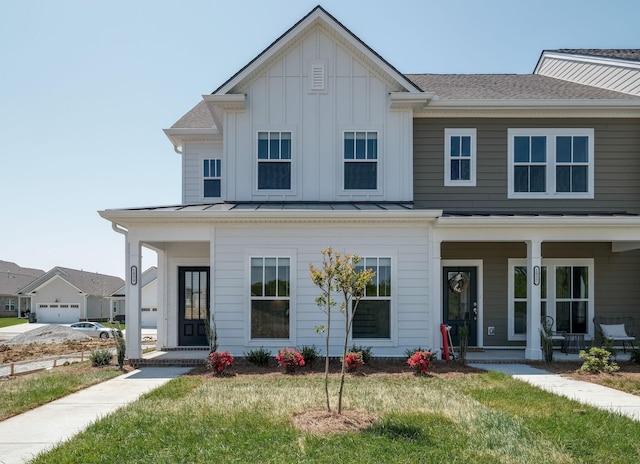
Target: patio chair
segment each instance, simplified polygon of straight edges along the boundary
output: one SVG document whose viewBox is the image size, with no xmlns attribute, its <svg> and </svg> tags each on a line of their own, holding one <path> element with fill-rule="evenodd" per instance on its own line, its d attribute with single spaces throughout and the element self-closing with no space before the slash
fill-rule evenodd
<svg viewBox="0 0 640 464">
<path fill-rule="evenodd" d="M 634 343 L 636 338 L 633 334 L 628 332 L 633 326 L 633 320 L 631 317 L 615 318 L 598 317 L 594 319 L 595 325 L 603 340 L 609 340 L 622 343 L 623 350 L 626 354 L 627 343 L 633 350 L 635 348 Z"/>
<path fill-rule="evenodd" d="M 559 332 L 554 330 L 554 319 L 550 316 L 543 316 L 541 322 L 543 331 L 550 334 L 549 338 L 551 339 L 552 343 L 559 341 L 561 344 L 560 348 L 562 352 L 566 352 L 565 345 L 565 339 L 564 332 Z"/>
</svg>

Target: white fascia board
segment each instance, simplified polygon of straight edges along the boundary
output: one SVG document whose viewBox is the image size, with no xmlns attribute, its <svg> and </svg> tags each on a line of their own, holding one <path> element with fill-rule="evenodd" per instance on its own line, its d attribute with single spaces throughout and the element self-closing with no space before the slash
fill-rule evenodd
<svg viewBox="0 0 640 464">
<path fill-rule="evenodd" d="M 184 142 L 207 142 L 211 141 L 222 140 L 222 135 L 217 128 L 206 129 L 178 128 L 173 128 L 171 129 L 164 129 L 163 131 L 175 147 L 182 146 Z"/>
<path fill-rule="evenodd" d="M 558 60 L 579 62 L 600 65 L 620 67 L 640 70 L 640 63 L 617 58 L 591 56 L 589 55 L 573 54 L 553 52 L 548 52 L 544 51 L 534 71 L 534 74 L 538 74 L 542 66 L 545 59 L 554 59 Z"/>
<path fill-rule="evenodd" d="M 511 108 L 552 108 L 556 109 L 587 108 L 627 108 L 640 109 L 640 99 L 531 99 L 489 100 L 475 99 L 462 99 L 458 100 L 432 100 L 426 109 L 435 108 Z"/>
<path fill-rule="evenodd" d="M 434 92 L 413 93 L 409 92 L 389 92 L 389 107 L 392 109 L 409 109 L 420 110 L 424 109 L 435 96 Z"/>
<path fill-rule="evenodd" d="M 437 220 L 436 226 L 458 227 L 501 227 L 516 226 L 537 227 L 560 226 L 564 227 L 577 225 L 584 226 L 622 227 L 627 226 L 636 227 L 640 227 L 640 216 L 564 216 L 524 215 L 522 216 L 488 216 L 442 217 Z"/>
</svg>

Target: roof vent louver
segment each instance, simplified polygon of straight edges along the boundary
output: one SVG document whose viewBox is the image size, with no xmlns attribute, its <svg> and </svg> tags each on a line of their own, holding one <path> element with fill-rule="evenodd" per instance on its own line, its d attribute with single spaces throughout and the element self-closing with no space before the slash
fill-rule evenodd
<svg viewBox="0 0 640 464">
<path fill-rule="evenodd" d="M 325 65 L 320 63 L 312 63 L 311 66 L 311 71 L 310 75 L 311 79 L 311 91 L 325 91 Z"/>
</svg>

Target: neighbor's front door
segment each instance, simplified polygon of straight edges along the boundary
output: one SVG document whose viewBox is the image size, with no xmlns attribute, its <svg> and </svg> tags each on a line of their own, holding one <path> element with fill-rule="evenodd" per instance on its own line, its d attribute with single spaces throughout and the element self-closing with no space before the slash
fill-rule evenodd
<svg viewBox="0 0 640 464">
<path fill-rule="evenodd" d="M 477 290 L 477 267 L 443 267 L 443 322 L 451 327 L 450 331 L 453 345 L 459 347 L 459 329 L 465 325 L 468 327 L 468 346 L 477 346 L 477 327 L 478 313 Z"/>
<path fill-rule="evenodd" d="M 207 323 L 209 308 L 209 290 L 210 286 L 209 271 L 209 267 L 179 267 L 178 271 L 179 279 L 179 346 L 208 346 L 205 323 Z"/>
</svg>

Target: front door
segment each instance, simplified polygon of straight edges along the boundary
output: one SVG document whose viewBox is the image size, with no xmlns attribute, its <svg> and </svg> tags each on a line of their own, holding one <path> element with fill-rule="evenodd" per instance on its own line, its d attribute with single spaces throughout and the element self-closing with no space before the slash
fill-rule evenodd
<svg viewBox="0 0 640 464">
<path fill-rule="evenodd" d="M 205 325 L 208 321 L 210 279 L 209 278 L 209 267 L 179 267 L 178 271 L 179 279 L 179 328 L 179 346 L 207 346 L 208 344 Z"/>
<path fill-rule="evenodd" d="M 459 329 L 465 325 L 468 327 L 468 346 L 477 346 L 477 325 L 478 315 L 477 292 L 477 267 L 443 267 L 443 323 L 451 327 L 450 331 L 453 345 L 459 347 Z"/>
</svg>

